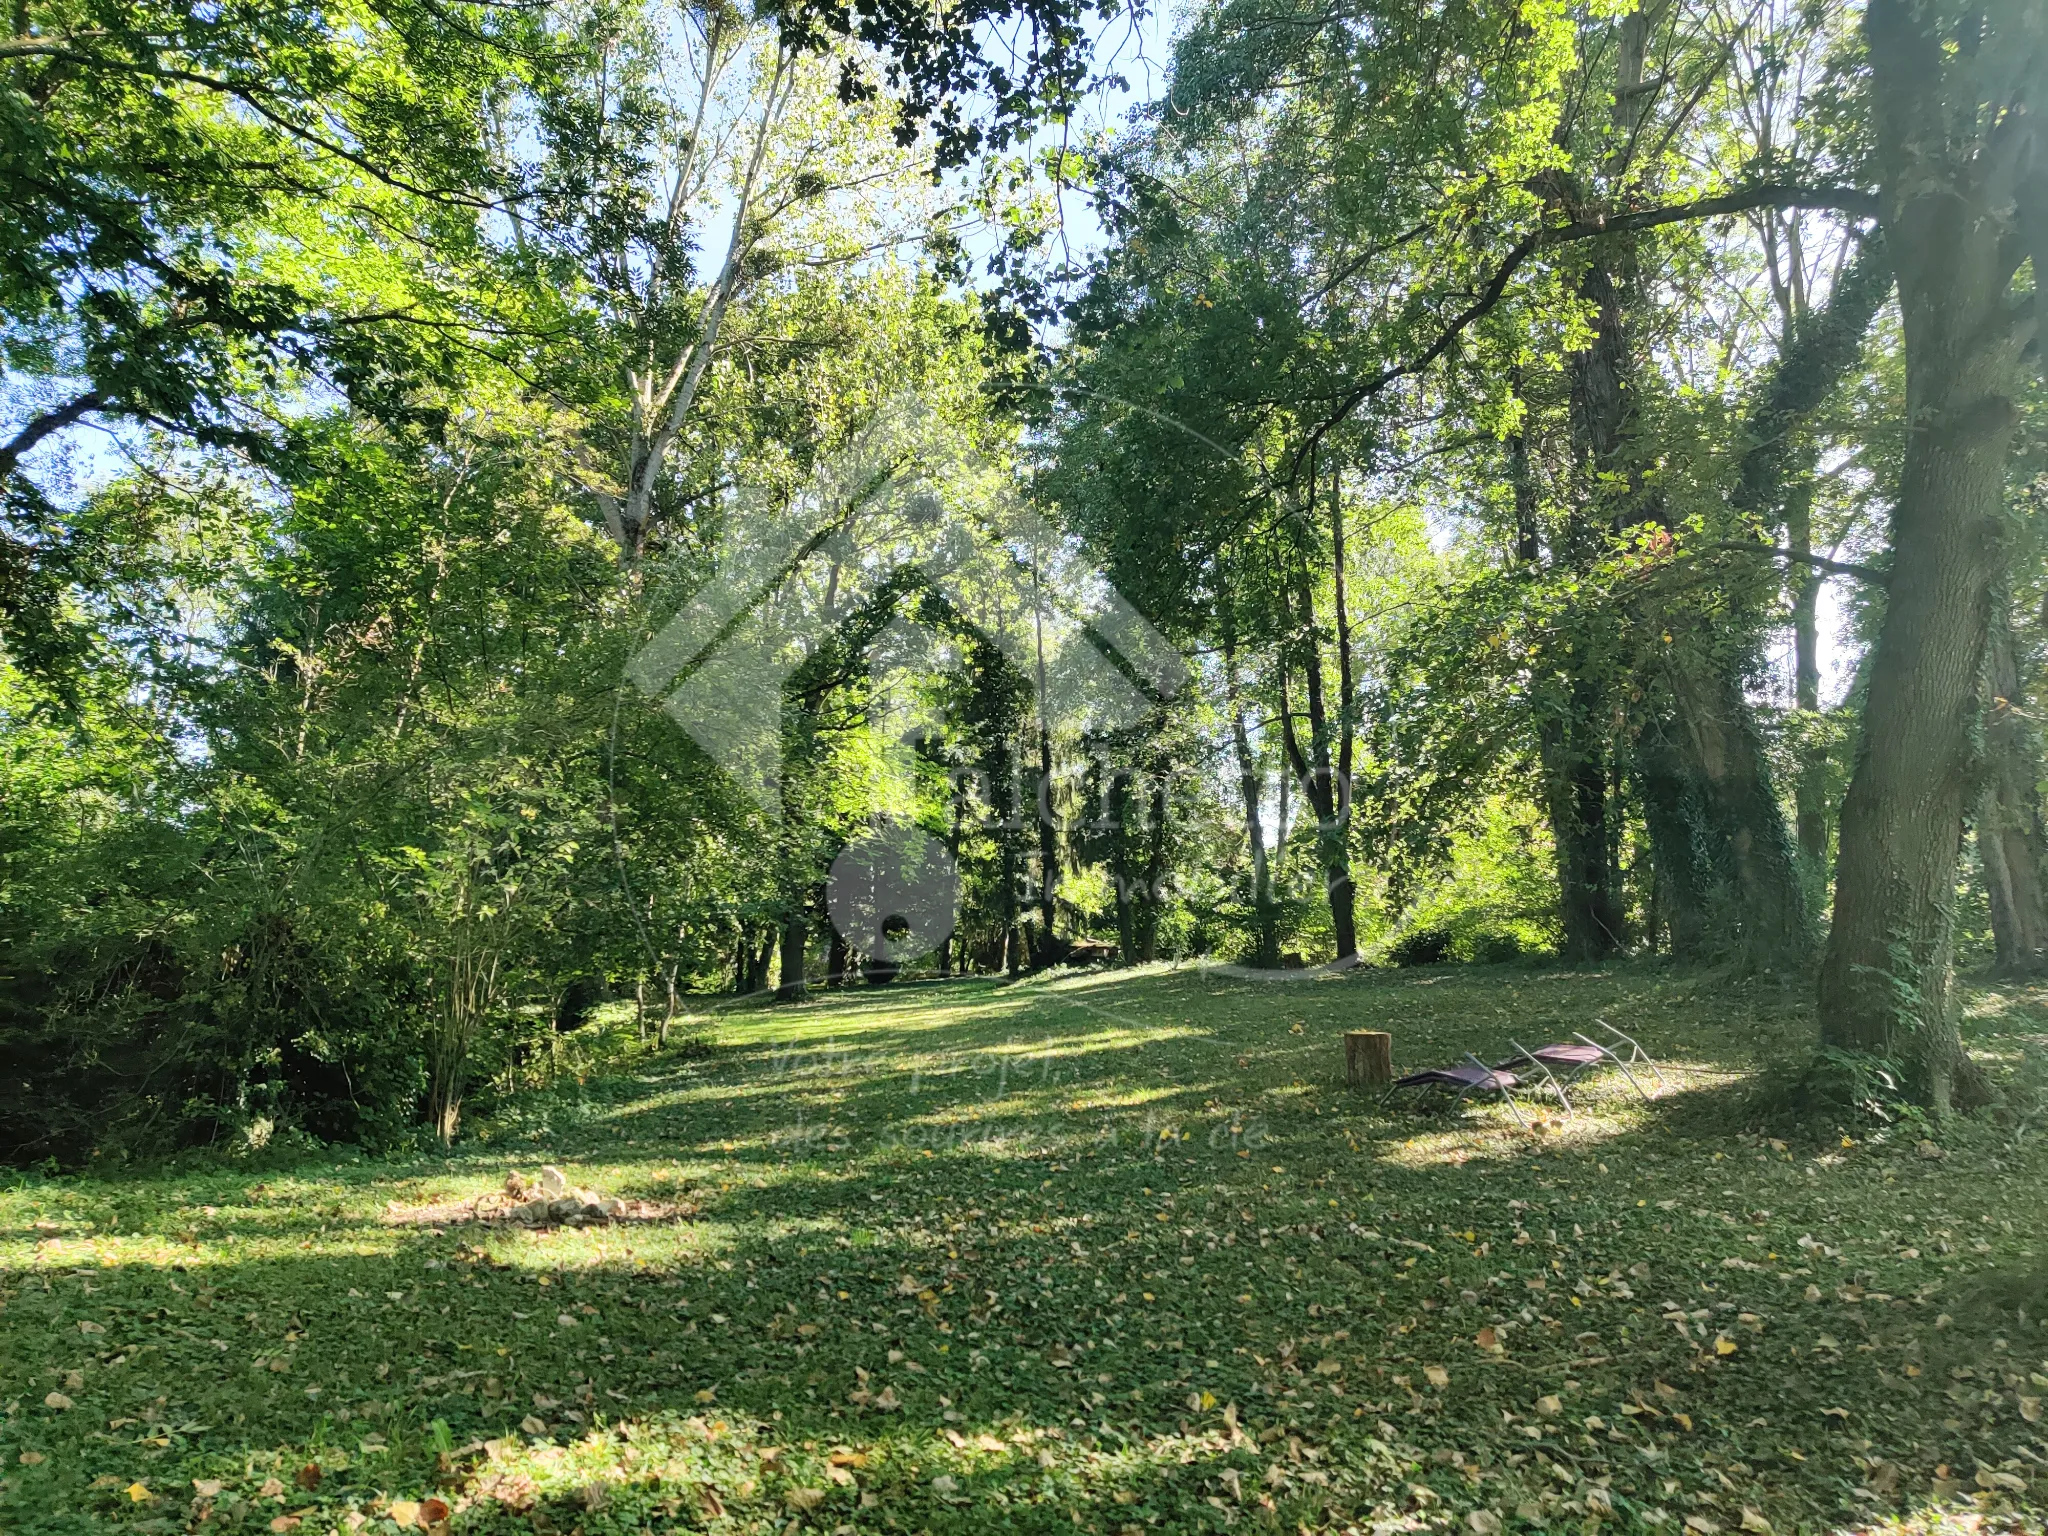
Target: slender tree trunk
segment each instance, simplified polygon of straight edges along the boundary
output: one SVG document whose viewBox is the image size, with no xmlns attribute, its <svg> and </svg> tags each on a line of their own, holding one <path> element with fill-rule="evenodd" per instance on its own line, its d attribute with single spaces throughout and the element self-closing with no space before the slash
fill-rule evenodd
<svg viewBox="0 0 2048 1536">
<path fill-rule="evenodd" d="M 1024 963 L 1019 931 L 1019 864 L 1016 845 L 1017 820 L 1016 805 L 1017 796 L 1015 782 L 1008 782 L 1008 787 L 1003 793 L 1004 804 L 999 808 L 999 821 L 1001 881 L 1001 910 L 1004 936 L 1003 963 L 1006 974 L 1013 980 L 1019 975 Z"/>
<path fill-rule="evenodd" d="M 757 943 L 750 939 L 746 991 L 750 995 L 767 989 L 778 937 L 778 928 L 771 924 L 761 927 Z"/>
<path fill-rule="evenodd" d="M 1032 571 L 1034 602 L 1034 663 L 1037 722 L 1038 774 L 1036 804 L 1040 874 L 1039 897 L 1042 960 L 1053 964 L 1062 955 L 1055 930 L 1059 867 L 1054 802 L 1052 737 L 1048 709 L 1048 689 L 1043 628 L 1044 610 L 1035 550 Z"/>
<path fill-rule="evenodd" d="M 452 1143 L 458 1133 L 462 1103 L 466 1089 L 471 1048 L 483 1018 L 495 1002 L 499 964 L 497 951 L 459 933 L 452 940 L 444 1007 L 430 1043 L 428 1113 L 435 1132 L 444 1145 Z"/>
<path fill-rule="evenodd" d="M 1823 579 L 1821 573 L 1803 561 L 1795 561 L 1789 575 L 1792 586 L 1791 612 L 1794 644 L 1795 706 L 1810 722 L 1820 711 L 1817 605 Z M 1823 744 L 1811 739 L 1803 744 L 1794 786 L 1797 847 L 1808 872 L 1824 876 L 1827 867 L 1828 831 L 1827 755 Z M 1787 543 L 1796 556 L 1812 554 L 1811 515 L 1812 489 L 1810 479 L 1792 491 L 1786 506 Z"/>
<path fill-rule="evenodd" d="M 1120 956 L 1126 965 L 1139 961 L 1137 905 L 1128 853 L 1129 770 L 1112 768 L 1107 789 L 1111 868 L 1116 904 Z"/>
<path fill-rule="evenodd" d="M 1158 930 L 1165 868 L 1164 859 L 1168 804 L 1166 775 L 1155 775 L 1152 790 L 1148 800 L 1148 844 L 1145 883 L 1141 901 L 1139 938 L 1142 960 L 1148 963 L 1158 958 Z"/>
<path fill-rule="evenodd" d="M 1336 778 L 1333 787 L 1334 832 L 1343 881 L 1342 920 L 1339 926 L 1339 959 L 1355 958 L 1357 951 L 1355 916 L 1355 889 L 1349 856 L 1354 793 L 1353 771 L 1357 721 L 1348 609 L 1348 586 L 1345 521 L 1342 500 L 1342 464 L 1333 463 L 1330 493 L 1333 558 L 1333 600 L 1338 673 Z"/>
<path fill-rule="evenodd" d="M 1293 779 L 1285 760 L 1283 732 L 1283 759 L 1276 783 L 1276 812 L 1271 861 L 1273 881 L 1277 892 L 1290 889 L 1287 885 L 1288 840 L 1294 814 L 1292 800 Z M 1285 688 L 1286 677 L 1284 663 L 1280 669 L 1283 721 L 1286 707 Z"/>
<path fill-rule="evenodd" d="M 1059 880 L 1058 829 L 1055 818 L 1052 749 L 1050 726 L 1041 721 L 1039 733 L 1039 768 L 1037 790 L 1038 851 L 1040 868 L 1039 905 L 1043 947 L 1048 963 L 1058 958 L 1060 948 L 1056 934 L 1057 894 Z"/>
<path fill-rule="evenodd" d="M 1224 644 L 1224 669 L 1233 744 L 1246 820 L 1246 832 L 1253 877 L 1253 903 L 1255 930 L 1255 965 L 1267 969 L 1278 968 L 1278 917 L 1261 819 L 1262 786 L 1259 765 L 1252 751 L 1244 719 L 1233 641 L 1227 629 Z"/>
<path fill-rule="evenodd" d="M 1981 144 L 1972 136 L 1958 149 L 1950 51 L 1932 13 L 1905 0 L 1871 0 L 1866 15 L 1884 218 L 1897 274 L 1905 341 L 1908 432 L 1892 531 L 1893 558 L 1884 617 L 1874 646 L 1856 764 L 1841 813 L 1835 915 L 1819 986 L 1823 1043 L 1901 1062 L 1913 1094 L 1936 1109 L 1979 1102 L 1987 1092 L 1960 1041 L 1952 983 L 1952 889 L 1965 817 L 1976 797 L 1976 749 L 1994 586 L 2003 561 L 2002 516 L 2022 344 L 2008 292 L 2016 256 L 2005 245 L 1997 192 L 1982 186 Z"/>
<path fill-rule="evenodd" d="M 965 800 L 965 789 L 957 786 L 953 797 L 951 821 L 946 843 L 953 867 L 957 872 L 962 841 Z M 949 931 L 941 942 L 938 953 L 938 970 L 941 977 L 952 976 L 957 928 Z M 964 975 L 971 963 L 963 944 L 961 970 Z"/>
<path fill-rule="evenodd" d="M 1355 890 L 1348 855 L 1348 785 L 1338 785 L 1330 757 L 1331 733 L 1324 695 L 1321 648 L 1305 568 L 1296 571 L 1293 582 L 1296 611 L 1285 612 L 1287 628 L 1297 633 L 1310 733 L 1308 753 L 1304 753 L 1294 728 L 1285 662 L 1281 670 L 1281 714 L 1283 742 L 1291 766 L 1317 818 L 1316 848 L 1332 920 L 1336 960 L 1356 957 Z"/>
<path fill-rule="evenodd" d="M 2009 976 L 2033 976 L 2048 972 L 2048 901 L 2044 901 L 2044 850 L 2048 850 L 2038 787 L 2043 774 L 2040 744 L 2023 711 L 2024 687 L 2011 628 L 2009 606 L 2001 594 L 1993 616 L 1986 667 L 1985 784 L 1975 832 L 1988 892 L 1999 971 Z"/>
</svg>

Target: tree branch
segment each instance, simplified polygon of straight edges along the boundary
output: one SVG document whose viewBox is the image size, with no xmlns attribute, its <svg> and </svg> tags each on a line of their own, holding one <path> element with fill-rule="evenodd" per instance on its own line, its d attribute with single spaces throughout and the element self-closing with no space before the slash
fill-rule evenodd
<svg viewBox="0 0 2048 1536">
<path fill-rule="evenodd" d="M 104 405 L 104 398 L 96 391 L 89 391 L 59 407 L 31 420 L 8 442 L 0 448 L 0 484 L 4 484 L 12 475 L 21 457 L 46 437 L 71 425 Z"/>
<path fill-rule="evenodd" d="M 1289 473 L 1293 479 L 1320 442 L 1362 404 L 1400 380 L 1421 374 L 1447 353 L 1463 332 L 1498 305 L 1517 270 L 1539 252 L 1564 244 L 1770 208 L 1830 208 L 1857 218 L 1876 218 L 1880 209 L 1876 195 L 1858 188 L 1766 185 L 1683 203 L 1611 215 L 1602 214 L 1528 232 L 1508 253 L 1475 299 L 1445 323 L 1431 343 L 1415 355 L 1392 364 L 1334 397 L 1337 403 L 1290 456 Z"/>
<path fill-rule="evenodd" d="M 1747 541 L 1718 541 L 1693 547 L 1697 549 L 1743 553 L 1776 558 L 1804 564 L 1825 573 L 1850 577 L 1880 586 L 1888 585 L 1888 573 L 1866 565 L 1837 561 L 1821 555 Z"/>
</svg>

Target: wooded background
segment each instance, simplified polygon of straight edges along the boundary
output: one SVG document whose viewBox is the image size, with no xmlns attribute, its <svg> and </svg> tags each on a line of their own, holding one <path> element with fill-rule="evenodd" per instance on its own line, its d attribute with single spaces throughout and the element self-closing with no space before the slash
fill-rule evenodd
<svg viewBox="0 0 2048 1536">
<path fill-rule="evenodd" d="M 854 5 L 311 3 L 250 8 L 27 0 L 0 46 L 0 486 L 0 1154 L 23 1163 L 148 1153 L 267 1129 L 378 1143 L 460 1134 L 464 1105 L 533 1074 L 598 999 L 628 997 L 661 1039 L 696 992 L 806 989 L 1116 956 L 1302 965 L 1643 957 L 1816 979 L 1816 1095 L 1886 1086 L 1939 1111 L 1984 1097 L 1955 1032 L 1956 965 L 2048 966 L 2036 687 L 2047 634 L 2039 277 L 2048 242 L 2048 20 L 2038 2 L 1515 4 L 1205 0 L 1180 15 L 1160 97 L 1104 133 L 1079 126 L 1119 11 L 1054 0 L 924 13 Z M 750 794 L 628 674 L 633 660 L 766 517 L 822 517 L 771 597 L 826 621 L 790 631 L 756 722 L 773 740 L 772 797 Z M 888 824 L 917 827 L 959 864 L 958 930 L 908 965 L 852 949 L 826 919 L 832 860 Z M 1179 687 L 1139 677 L 1099 621 L 1113 588 L 1185 659 Z M 966 529 L 1008 560 L 936 579 L 937 529 Z M 1108 659 L 1144 701 L 1114 713 L 1068 682 Z"/>
</svg>

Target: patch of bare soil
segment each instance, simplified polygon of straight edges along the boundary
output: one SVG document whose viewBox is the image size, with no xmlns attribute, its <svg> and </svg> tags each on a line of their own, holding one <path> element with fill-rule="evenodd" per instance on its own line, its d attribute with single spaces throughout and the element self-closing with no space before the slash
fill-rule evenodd
<svg viewBox="0 0 2048 1536">
<path fill-rule="evenodd" d="M 541 1227 L 664 1223 L 687 1219 L 698 1212 L 691 1202 L 620 1199 L 570 1185 L 558 1169 L 546 1167 L 534 1184 L 515 1171 L 508 1175 L 503 1189 L 461 1201 L 409 1205 L 389 1202 L 383 1217 L 385 1224 L 400 1226 L 440 1226 L 480 1224 Z"/>
</svg>

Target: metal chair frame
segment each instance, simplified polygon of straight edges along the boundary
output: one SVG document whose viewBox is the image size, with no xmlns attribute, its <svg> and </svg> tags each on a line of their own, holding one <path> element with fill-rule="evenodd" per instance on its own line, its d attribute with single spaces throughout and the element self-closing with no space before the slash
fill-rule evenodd
<svg viewBox="0 0 2048 1536">
<path fill-rule="evenodd" d="M 1572 1072 L 1565 1082 L 1560 1082 L 1547 1063 L 1511 1036 L 1509 1042 L 1518 1054 L 1515 1066 L 1525 1062 L 1535 1067 L 1541 1073 L 1567 1112 L 1573 1112 L 1573 1106 L 1568 1096 L 1567 1085 L 1575 1082 L 1585 1069 L 1584 1067 Z"/>
<path fill-rule="evenodd" d="M 1574 1039 L 1598 1054 L 1596 1058 L 1574 1065 L 1561 1082 L 1540 1055 L 1511 1037 L 1510 1042 L 1517 1055 L 1501 1063 L 1502 1068 L 1532 1065 L 1543 1074 L 1566 1109 L 1573 1109 L 1567 1092 L 1582 1076 L 1604 1062 L 1614 1064 L 1636 1092 L 1647 1102 L 1652 1098 L 1630 1069 L 1634 1064 L 1646 1065 L 1654 1076 L 1659 1092 L 1667 1089 L 1668 1085 L 1655 1061 L 1639 1043 L 1602 1020 L 1594 1023 L 1630 1048 L 1626 1059 L 1614 1048 L 1577 1031 L 1573 1032 Z"/>
<path fill-rule="evenodd" d="M 1521 1127 L 1527 1130 L 1527 1122 L 1513 1096 L 1511 1086 L 1519 1086 L 1521 1080 L 1487 1066 L 1469 1051 L 1464 1059 L 1479 1071 L 1481 1077 L 1462 1086 L 1451 1098 L 1449 1108 L 1454 1109 L 1476 1090 L 1495 1090 Z M 1397 1080 L 1380 1099 L 1381 1108 L 1404 1086 L 1403 1080 Z M 1425 1083 L 1412 1086 L 1444 1088 L 1449 1085 L 1437 1083 Z"/>
<path fill-rule="evenodd" d="M 1581 1033 L 1574 1032 L 1579 1040 L 1598 1049 L 1613 1062 L 1646 1103 L 1653 1096 L 1644 1091 L 1629 1068 L 1636 1063 L 1646 1065 L 1655 1079 L 1659 1092 L 1667 1091 L 1669 1086 L 1656 1062 L 1634 1038 L 1614 1028 L 1603 1019 L 1595 1019 L 1595 1024 L 1629 1047 L 1630 1055 L 1626 1061 L 1612 1048 Z"/>
</svg>

